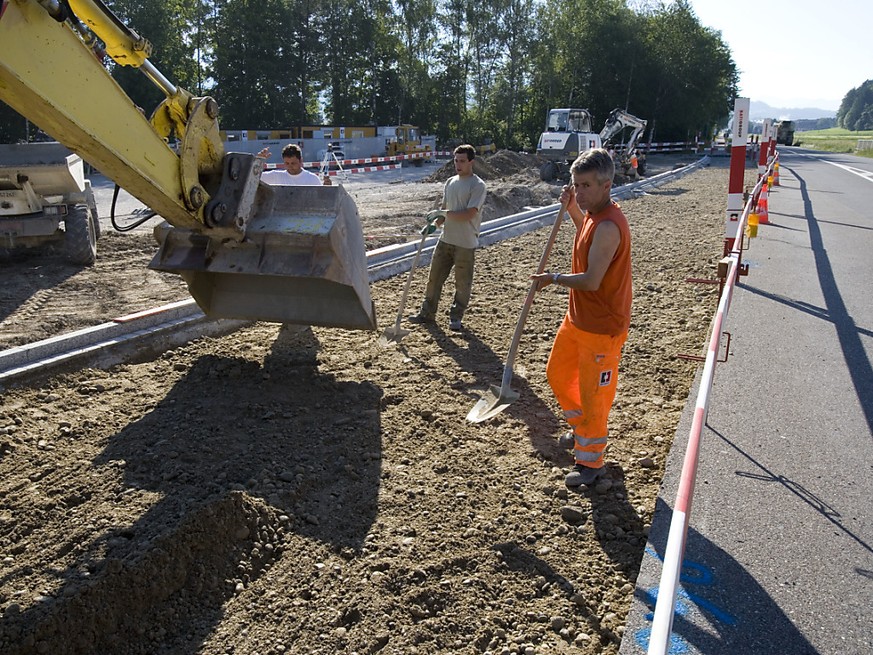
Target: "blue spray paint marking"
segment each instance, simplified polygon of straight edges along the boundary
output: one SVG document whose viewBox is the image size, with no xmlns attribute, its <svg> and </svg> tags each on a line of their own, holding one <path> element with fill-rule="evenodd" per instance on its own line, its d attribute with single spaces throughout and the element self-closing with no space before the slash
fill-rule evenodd
<svg viewBox="0 0 873 655">
<path fill-rule="evenodd" d="M 682 599 L 686 599 L 695 605 L 708 612 L 717 620 L 728 625 L 735 625 L 737 621 L 736 617 L 723 610 L 708 600 L 696 594 L 689 592 L 681 586 L 677 591 L 677 596 L 676 605 L 674 609 L 674 614 L 680 616 L 687 616 L 690 612 L 690 607 Z M 654 587 L 645 592 L 647 603 L 654 607 L 657 600 L 658 592 L 658 588 Z M 646 619 L 653 620 L 653 613 L 648 613 Z"/>
<path fill-rule="evenodd" d="M 730 625 L 737 624 L 737 618 L 701 596 L 691 593 L 681 587 L 677 591 L 676 603 L 674 609 L 674 616 L 686 616 L 692 611 L 686 600 L 712 615 L 717 621 Z M 680 575 L 680 582 L 708 586 L 714 583 L 714 574 L 709 568 L 701 564 L 687 560 L 683 560 Z M 681 655 L 690 651 L 687 643 L 681 636 L 671 633 L 668 651 L 669 655 Z M 637 631 L 634 636 L 640 649 L 647 650 L 652 628 L 648 627 Z M 654 608 L 658 594 L 658 587 L 653 587 L 645 592 L 646 603 Z M 663 562 L 663 558 L 651 548 L 647 547 L 645 552 Z M 646 616 L 647 621 L 652 621 L 655 613 L 649 612 Z"/>
<path fill-rule="evenodd" d="M 682 639 L 675 634 L 671 634 L 668 650 L 669 655 L 682 655 L 689 652 L 688 644 Z M 635 632 L 635 637 L 637 642 L 644 650 L 648 650 L 648 644 L 652 629 L 648 627 Z"/>
</svg>

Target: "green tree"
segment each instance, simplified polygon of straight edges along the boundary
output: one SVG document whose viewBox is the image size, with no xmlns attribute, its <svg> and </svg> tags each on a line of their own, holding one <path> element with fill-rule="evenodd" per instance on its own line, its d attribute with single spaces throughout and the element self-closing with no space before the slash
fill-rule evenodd
<svg viewBox="0 0 873 655">
<path fill-rule="evenodd" d="M 873 80 L 866 80 L 862 85 L 849 91 L 843 99 L 836 115 L 837 125 L 845 129 L 856 131 L 873 129 Z"/>
<path fill-rule="evenodd" d="M 488 16 L 482 13 L 481 5 L 469 16 L 468 25 L 477 25 L 470 34 L 472 103 L 467 108 L 468 137 L 475 143 L 482 143 L 489 139 L 502 146 L 510 144 L 517 148 L 524 140 L 515 139 L 517 117 L 520 111 L 522 86 L 525 82 L 530 60 L 528 54 L 532 42 L 534 11 L 534 2 L 530 0 L 499 0 L 490 5 Z"/>
<path fill-rule="evenodd" d="M 284 127 L 296 121 L 305 121 L 309 87 L 304 83 L 294 84 L 308 78 L 307 59 L 299 57 L 296 27 L 291 18 L 300 17 L 301 8 L 284 0 L 229 0 L 220 6 L 216 19 L 212 74 L 215 81 L 215 96 L 219 103 L 221 125 L 228 129 L 264 129 Z"/>
<path fill-rule="evenodd" d="M 614 106 L 624 108 L 647 121 L 657 140 L 685 140 L 727 115 L 736 92 L 738 71 L 720 34 L 701 25 L 687 0 L 678 0 L 667 5 L 651 0 L 495 0 L 490 3 L 456 0 L 234 0 L 113 0 L 112 8 L 121 19 L 155 46 L 150 61 L 173 83 L 198 95 L 211 94 L 219 101 L 221 126 L 230 129 L 270 129 L 322 122 L 348 125 L 413 123 L 443 141 L 460 139 L 479 144 L 489 137 L 501 146 L 532 148 L 540 135 L 547 110 L 554 107 L 579 106 L 591 110 L 596 131 Z M 140 71 L 110 64 L 112 72 L 136 103 L 149 112 L 162 100 L 162 93 Z M 852 127 L 870 124 L 871 81 L 847 94 L 840 115 L 841 124 Z M 27 123 L 0 107 L 5 139 L 23 138 Z"/>
<path fill-rule="evenodd" d="M 202 40 L 209 39 L 197 28 L 198 22 L 209 10 L 202 0 L 114 0 L 110 8 L 120 20 L 152 44 L 152 53 L 148 60 L 173 84 L 192 91 L 202 87 L 203 76 L 198 57 L 198 45 L 202 46 Z M 138 69 L 109 63 L 113 76 L 136 104 L 149 113 L 166 97 L 161 90 Z"/>
<path fill-rule="evenodd" d="M 396 97 L 401 94 L 400 74 L 398 70 L 399 44 L 396 32 L 393 28 L 394 18 L 391 4 L 386 0 L 337 0 L 324 6 L 321 27 L 325 60 L 324 89 L 326 120 L 338 124 L 370 124 L 379 120 L 385 121 L 396 115 Z"/>
<path fill-rule="evenodd" d="M 729 50 L 718 32 L 701 26 L 687 0 L 679 0 L 646 16 L 643 47 L 647 56 L 640 72 L 643 81 L 641 111 L 640 116 L 649 119 L 650 137 L 656 140 L 682 140 L 693 137 L 698 132 L 707 133 L 720 118 L 727 116 L 737 92 L 738 74 Z"/>
<path fill-rule="evenodd" d="M 397 58 L 399 81 L 398 95 L 394 100 L 396 108 L 396 119 L 390 122 L 415 124 L 429 132 L 435 130 L 434 109 L 433 99 L 436 95 L 432 75 L 434 45 L 436 38 L 436 0 L 394 0 L 396 8 L 394 18 L 395 29 L 399 39 Z"/>
<path fill-rule="evenodd" d="M 453 137 L 467 142 L 466 127 L 467 110 L 469 38 L 467 20 L 470 0 L 443 0 L 438 7 L 437 19 L 439 32 L 443 35 L 436 47 L 437 56 L 434 77 L 436 83 L 434 103 L 437 115 L 437 138 L 443 142 Z"/>
<path fill-rule="evenodd" d="M 537 135 L 541 132 L 545 115 L 551 107 L 577 107 L 589 109 L 594 116 L 596 130 L 614 107 L 627 107 L 633 114 L 642 99 L 636 90 L 640 60 L 646 56 L 641 50 L 638 35 L 640 20 L 619 0 L 548 0 L 540 11 L 536 32 L 550 37 L 539 39 L 535 50 L 528 116 L 535 124 L 529 122 L 527 129 Z"/>
</svg>

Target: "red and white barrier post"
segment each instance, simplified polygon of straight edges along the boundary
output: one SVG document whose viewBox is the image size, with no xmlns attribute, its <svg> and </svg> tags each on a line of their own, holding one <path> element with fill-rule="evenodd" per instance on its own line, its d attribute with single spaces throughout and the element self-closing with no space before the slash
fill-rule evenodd
<svg viewBox="0 0 873 655">
<path fill-rule="evenodd" d="M 735 101 L 728 193 L 724 249 L 724 256 L 728 255 L 733 249 L 738 233 L 739 220 L 744 208 L 743 190 L 745 169 L 746 143 L 748 136 L 748 121 L 750 106 L 749 98 L 738 97 Z"/>
<path fill-rule="evenodd" d="M 760 145 L 758 165 L 758 174 L 759 178 L 765 174 L 767 170 L 768 159 L 771 147 L 770 143 L 772 126 L 770 119 L 765 119 L 763 123 Z"/>
</svg>

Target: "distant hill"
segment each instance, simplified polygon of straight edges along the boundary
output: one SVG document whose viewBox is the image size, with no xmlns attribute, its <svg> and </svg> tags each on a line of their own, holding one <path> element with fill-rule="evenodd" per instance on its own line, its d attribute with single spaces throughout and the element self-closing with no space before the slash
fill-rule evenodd
<svg viewBox="0 0 873 655">
<path fill-rule="evenodd" d="M 836 112 L 832 110 L 827 110 L 815 108 L 785 108 L 773 107 L 763 102 L 753 101 L 750 104 L 750 120 L 762 120 L 768 118 L 797 120 L 806 119 L 835 118 Z"/>
</svg>

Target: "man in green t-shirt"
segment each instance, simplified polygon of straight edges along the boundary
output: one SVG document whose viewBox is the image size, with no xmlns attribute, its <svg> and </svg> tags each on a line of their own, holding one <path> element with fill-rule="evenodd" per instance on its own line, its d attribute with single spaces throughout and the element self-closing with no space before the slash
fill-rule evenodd
<svg viewBox="0 0 873 655">
<path fill-rule="evenodd" d="M 440 209 L 434 210 L 427 215 L 428 224 L 425 229 L 431 232 L 442 225 L 443 231 L 434 251 L 424 301 L 418 314 L 408 318 L 411 323 L 428 323 L 434 321 L 443 286 L 453 267 L 455 272 L 455 296 L 449 312 L 450 318 L 449 328 L 454 331 L 462 331 L 462 319 L 471 299 L 475 252 L 479 244 L 478 239 L 481 221 L 481 211 L 486 195 L 485 183 L 472 171 L 476 152 L 472 145 L 460 145 L 453 151 L 456 174 L 446 182 Z"/>
</svg>

